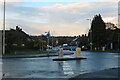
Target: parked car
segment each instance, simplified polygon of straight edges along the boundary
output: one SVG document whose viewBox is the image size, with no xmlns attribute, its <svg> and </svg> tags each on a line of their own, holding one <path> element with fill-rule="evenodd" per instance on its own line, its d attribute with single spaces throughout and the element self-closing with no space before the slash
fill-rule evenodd
<svg viewBox="0 0 120 80">
<path fill-rule="evenodd" d="M 56 46 L 52 48 L 54 51 L 58 51 L 61 47 L 62 46 Z"/>
<path fill-rule="evenodd" d="M 88 50 L 90 49 L 86 46 L 82 46 L 81 50 L 83 51 Z"/>
<path fill-rule="evenodd" d="M 64 51 L 65 50 L 70 50 L 70 47 L 62 47 Z"/>
<path fill-rule="evenodd" d="M 70 46 L 70 50 L 73 51 L 77 51 L 75 50 L 80 47 L 75 46 Z"/>
</svg>

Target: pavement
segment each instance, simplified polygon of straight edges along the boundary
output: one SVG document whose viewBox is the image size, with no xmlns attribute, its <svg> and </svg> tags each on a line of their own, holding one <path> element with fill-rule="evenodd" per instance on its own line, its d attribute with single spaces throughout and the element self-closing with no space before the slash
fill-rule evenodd
<svg viewBox="0 0 120 80">
<path fill-rule="evenodd" d="M 95 72 L 83 74 L 81 74 L 72 78 L 67 79 L 69 78 L 30 78 L 32 79 L 28 78 L 4 78 L 1 80 L 120 80 L 120 68 L 112 68 L 110 69 L 102 70 Z"/>
<path fill-rule="evenodd" d="M 85 79 L 91 80 L 89 79 L 94 80 L 92 79 L 96 80 L 98 78 L 102 80 L 104 79 L 108 79 L 109 80 L 109 79 L 114 80 L 120 80 L 120 68 L 109 68 L 111 69 L 107 69 L 94 72 L 83 74 L 81 74 L 72 78 L 68 79 L 71 80 L 72 80 L 76 79 L 74 80 L 78 79 L 87 80 Z"/>
</svg>

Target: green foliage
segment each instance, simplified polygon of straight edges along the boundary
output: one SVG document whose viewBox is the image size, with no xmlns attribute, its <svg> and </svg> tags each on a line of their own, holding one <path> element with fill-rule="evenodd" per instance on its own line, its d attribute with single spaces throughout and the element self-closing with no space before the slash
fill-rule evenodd
<svg viewBox="0 0 120 80">
<path fill-rule="evenodd" d="M 5 43 L 6 41 L 6 50 L 5 48 L 6 51 L 5 52 L 10 54 L 14 53 L 18 51 L 18 52 L 21 51 L 27 51 L 32 50 L 30 51 L 34 50 L 32 51 L 37 50 L 41 50 L 39 49 L 44 50 L 46 50 L 47 43 L 46 42 L 47 39 L 46 38 L 43 34 L 40 40 L 40 37 L 38 36 L 30 36 L 23 31 L 22 30 L 22 29 L 17 26 L 16 25 L 16 29 L 11 29 L 6 31 L 6 35 L 4 36 L 6 36 L 5 41 L 6 39 Z"/>
<path fill-rule="evenodd" d="M 34 40 L 34 45 L 32 46 L 36 49 L 39 49 L 39 41 L 37 39 L 35 42 Z"/>
<path fill-rule="evenodd" d="M 116 50 L 104 50 L 106 51 L 98 50 L 93 51 L 96 52 L 102 52 L 113 53 L 120 53 L 120 51 Z"/>
<path fill-rule="evenodd" d="M 106 41 L 105 37 L 106 39 L 106 28 L 105 30 L 106 27 L 104 21 L 103 22 L 102 18 L 100 14 L 98 15 L 97 15 L 93 18 L 92 22 L 91 27 L 92 32 L 89 32 L 89 37 L 90 39 L 90 34 L 92 34 L 92 43 L 95 45 L 93 46 L 100 47 L 101 47 L 105 45 Z"/>
<path fill-rule="evenodd" d="M 23 29 L 21 29 L 17 26 L 16 25 L 16 29 L 17 30 L 13 29 L 6 31 L 6 36 L 5 34 L 6 39 L 5 37 L 6 42 L 5 40 L 6 44 L 6 52 L 9 53 L 14 52 L 16 50 L 20 50 L 25 48 L 25 46 L 23 46 L 27 43 L 28 39 L 29 36 L 25 33 L 21 30 Z"/>
</svg>

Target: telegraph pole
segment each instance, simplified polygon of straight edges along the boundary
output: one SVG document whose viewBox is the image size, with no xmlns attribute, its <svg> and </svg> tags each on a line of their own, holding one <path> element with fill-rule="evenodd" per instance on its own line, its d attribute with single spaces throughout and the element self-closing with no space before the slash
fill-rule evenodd
<svg viewBox="0 0 120 80">
<path fill-rule="evenodd" d="M 120 38 L 119 40 L 120 36 L 120 33 L 118 33 L 118 52 L 120 50 L 119 45 L 120 47 Z"/>
<path fill-rule="evenodd" d="M 6 9 L 5 4 L 6 6 L 5 0 L 4 0 L 4 4 L 3 11 L 4 9 L 3 14 L 3 25 L 2 38 L 2 53 L 4 56 L 5 52 L 5 7 Z"/>
</svg>

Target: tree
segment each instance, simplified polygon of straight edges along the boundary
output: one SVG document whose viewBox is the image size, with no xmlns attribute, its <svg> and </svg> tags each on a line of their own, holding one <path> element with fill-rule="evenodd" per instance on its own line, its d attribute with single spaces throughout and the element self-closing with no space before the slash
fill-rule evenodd
<svg viewBox="0 0 120 80">
<path fill-rule="evenodd" d="M 92 35 L 92 42 L 94 45 L 94 46 L 99 48 L 103 46 L 105 46 L 106 38 L 105 40 L 106 36 L 105 33 L 106 35 L 106 27 L 104 21 L 103 22 L 102 18 L 100 14 L 98 15 L 97 15 L 93 18 L 91 26 L 91 32 L 89 32 L 88 36 L 89 34 L 89 38 L 90 40 L 90 35 Z"/>
</svg>

